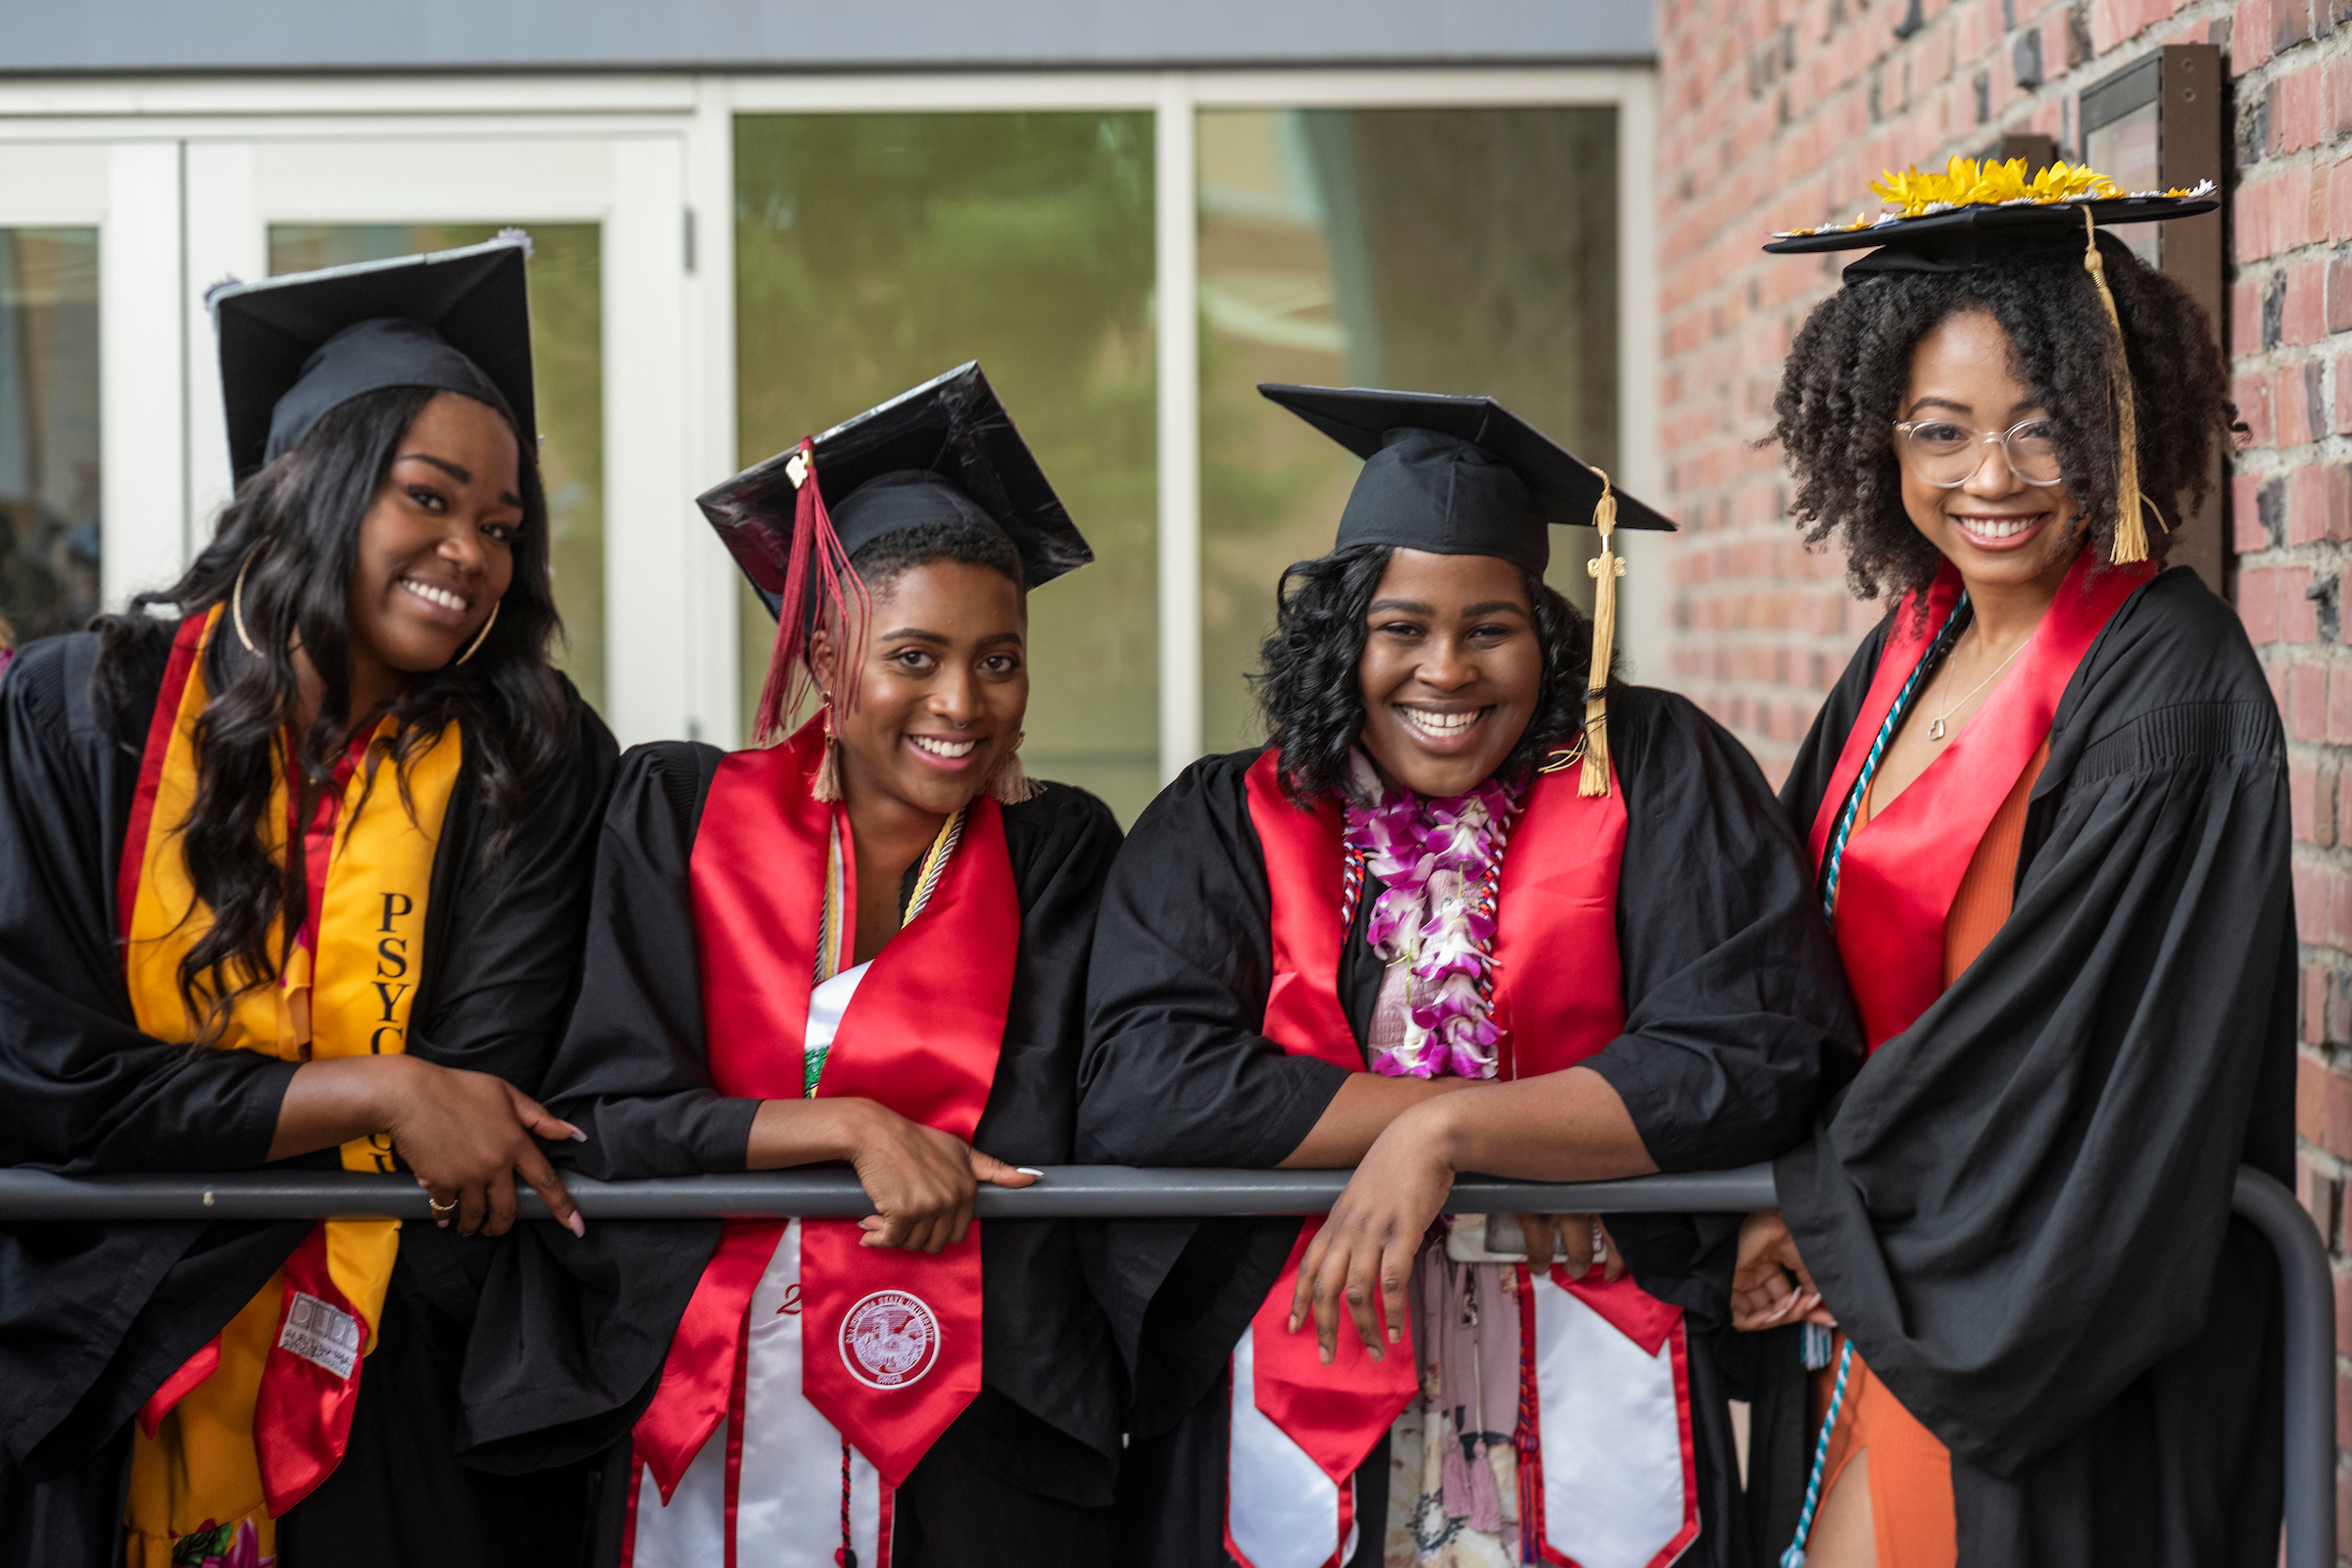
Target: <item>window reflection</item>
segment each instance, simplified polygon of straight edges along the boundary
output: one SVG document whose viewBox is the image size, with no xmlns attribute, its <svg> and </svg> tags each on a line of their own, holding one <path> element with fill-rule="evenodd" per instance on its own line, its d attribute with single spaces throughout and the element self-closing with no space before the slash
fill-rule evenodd
<svg viewBox="0 0 2352 1568">
<path fill-rule="evenodd" d="M 0 610 L 19 641 L 78 629 L 99 608 L 101 560 L 97 232 L 94 228 L 51 229 L 0 229 Z"/>
<path fill-rule="evenodd" d="M 978 359 L 1097 555 L 1095 565 L 1040 589 L 1031 603 L 1031 696 L 1023 757 L 1029 772 L 1089 788 L 1130 821 L 1157 787 L 1152 122 L 1148 114 L 747 115 L 736 120 L 739 456 L 747 466 L 966 360 Z M 746 589 L 740 620 L 745 734 L 772 646 L 773 620 Z"/>
<path fill-rule="evenodd" d="M 550 513 L 550 558 L 555 599 L 564 626 L 554 658 L 592 707 L 603 708 L 605 690 L 604 460 L 600 225 L 592 223 L 535 223 L 527 226 L 534 246 L 527 278 L 533 332 L 533 376 L 543 480 Z M 269 233 L 271 275 L 461 247 L 493 239 L 500 224 L 432 224 L 272 225 Z"/>
<path fill-rule="evenodd" d="M 1285 565 L 1326 552 L 1358 462 L 1253 390 L 1261 379 L 1492 395 L 1588 461 L 1614 467 L 1617 425 L 1616 111 L 1601 109 L 1210 111 L 1198 117 L 1202 454 L 1203 719 L 1207 749 L 1221 752 L 1262 742 L 1262 728 L 1243 678 L 1271 620 L 1276 584 Z M 1592 588 L 1582 569 L 1591 539 L 1554 535 L 1553 585 L 1588 607 Z"/>
</svg>

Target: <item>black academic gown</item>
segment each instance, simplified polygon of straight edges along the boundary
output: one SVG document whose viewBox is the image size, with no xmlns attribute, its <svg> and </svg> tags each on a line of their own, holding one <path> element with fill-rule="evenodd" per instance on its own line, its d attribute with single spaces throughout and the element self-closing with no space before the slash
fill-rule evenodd
<svg viewBox="0 0 2352 1568">
<path fill-rule="evenodd" d="M 1811 1138 L 1776 1164 L 1780 1199 L 1807 1267 L 1874 1373 L 1951 1449 L 1962 1568 L 2203 1568 L 2275 1562 L 2281 1492 L 2281 1371 L 2276 1267 L 2261 1236 L 2230 1213 L 2232 1177 L 2242 1162 L 2291 1182 L 2296 962 L 2286 766 L 2278 712 L 2237 616 L 2185 568 L 2172 568 L 2127 598 L 2082 659 L 2054 714 L 2048 760 L 2030 798 L 2011 915 L 1980 956 L 1908 1030 L 1884 1043 Z M 1788 1543 L 1811 1448 L 1792 1330 L 1762 1337 L 1751 1472 L 1761 1551 Z M 1809 831 L 1888 633 L 1885 623 L 1865 641 L 1817 719 L 1783 792 L 1792 824 Z"/>
<path fill-rule="evenodd" d="M 743 1170 L 757 1099 L 721 1097 L 710 1083 L 689 868 L 704 803 L 721 751 L 668 742 L 635 749 L 624 759 L 602 839 L 580 1002 L 547 1083 L 550 1107 L 589 1133 L 565 1157 L 596 1178 L 642 1178 Z M 1101 1561 L 1119 1449 L 1120 1387 L 1109 1329 L 1084 1285 L 1069 1223 L 987 1221 L 982 1227 L 984 1386 L 919 1463 L 896 1497 L 894 1559 L 901 1568 L 1002 1561 L 1007 1541 L 1021 1541 L 1024 1560 L 1049 1564 Z M 608 1488 L 598 1560 L 612 1562 L 620 1539 L 631 1425 L 653 1396 L 672 1334 L 719 1237 L 719 1221 L 592 1223 L 583 1243 L 548 1224 L 525 1227 L 487 1295 L 469 1364 L 467 1430 L 472 1463 L 514 1471 L 598 1454 L 622 1484 Z M 1120 835 L 1106 807 L 1081 790 L 1051 784 L 1034 801 L 1003 808 L 1004 834 L 1023 918 L 1003 1052 L 973 1145 L 1012 1164 L 1069 1163 L 1088 953 L 1097 900 Z M 777 976 L 778 985 L 808 985 L 804 974 Z"/>
<path fill-rule="evenodd" d="M 263 1169 L 293 1064 L 248 1051 L 189 1049 L 137 1032 L 118 939 L 117 867 L 172 627 L 162 623 L 125 654 L 134 701 L 114 709 L 93 682 L 97 635 L 72 634 L 27 645 L 0 684 L 0 1161 L 74 1175 Z M 262 1288 L 312 1227 L 294 1223 L 0 1224 L 0 1562 L 101 1568 L 118 1566 L 132 1416 L 145 1399 Z M 279 1521 L 279 1550 L 286 1567 L 431 1564 L 444 1568 L 564 1560 L 594 1476 L 562 1474 L 523 1490 L 502 1489 L 456 1464 L 457 1381 L 476 1294 L 500 1244 L 414 1223 L 404 1227 L 374 1353 L 366 1359 L 350 1443 L 338 1470 Z M 461 771 L 434 864 L 411 1052 L 435 1063 L 497 1074 L 534 1093 L 574 988 L 589 857 L 616 750 L 601 721 L 575 699 L 577 737 L 568 756 L 534 786 L 533 805 L 493 863 L 484 855 L 496 825 L 467 760 Z M 340 1169 L 331 1149 L 285 1165 Z"/>
<path fill-rule="evenodd" d="M 1612 752 L 1629 817 L 1616 914 L 1627 1015 L 1625 1034 L 1588 1061 L 1621 1095 L 1653 1160 L 1665 1171 L 1722 1169 L 1765 1159 L 1794 1141 L 1859 1058 L 1859 1030 L 1794 838 L 1746 752 L 1685 700 L 1657 690 L 1618 686 L 1609 695 Z M 1079 1122 L 1081 1160 L 1152 1166 L 1274 1167 L 1303 1141 L 1348 1075 L 1332 1063 L 1285 1053 L 1260 1034 L 1271 961 L 1269 882 L 1245 791 L 1254 752 L 1206 759 L 1186 770 L 1137 822 L 1115 863 L 1097 928 Z M 1136 1384 L 1121 1562 L 1153 1568 L 1222 1568 L 1228 1358 L 1298 1237 L 1297 1219 L 1120 1222 L 1090 1236 L 1090 1273 L 1114 1322 Z M 1690 1312 L 1690 1374 L 1703 1530 L 1684 1563 L 1723 1566 L 1746 1541 L 1725 1394 L 1707 1345 L 1723 1324 L 1739 1216 L 1624 1217 L 1610 1223 L 1643 1288 Z M 1360 1046 L 1368 1030 L 1383 966 L 1362 934 L 1374 899 L 1368 889 L 1342 953 L 1340 997 Z M 1358 1518 L 1385 1517 L 1386 1443 L 1356 1475 Z M 1378 1564 L 1381 1530 L 1367 1528 L 1355 1561 Z"/>
</svg>

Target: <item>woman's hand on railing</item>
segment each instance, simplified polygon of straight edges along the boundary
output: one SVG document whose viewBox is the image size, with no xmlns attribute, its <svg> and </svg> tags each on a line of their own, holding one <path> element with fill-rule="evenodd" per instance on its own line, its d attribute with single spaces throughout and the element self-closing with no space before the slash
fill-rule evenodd
<svg viewBox="0 0 2352 1568">
<path fill-rule="evenodd" d="M 1408 1281 L 1420 1242 L 1444 1206 L 1455 1174 L 1434 1123 L 1407 1111 L 1374 1141 L 1301 1259 L 1288 1326 L 1296 1334 L 1311 1313 L 1324 1365 L 1334 1362 L 1344 1307 L 1368 1354 L 1377 1361 L 1402 1341 L 1408 1320 Z"/>
<path fill-rule="evenodd" d="M 1756 1331 L 1805 1320 L 1834 1328 L 1836 1319 L 1827 1309 L 1804 1265 L 1781 1213 L 1777 1210 L 1752 1211 L 1741 1224 L 1732 1293 L 1733 1322 L 1738 1331 Z"/>
<path fill-rule="evenodd" d="M 965 1239 L 979 1183 L 1022 1189 L 1038 1177 L 980 1152 L 954 1135 L 916 1123 L 871 1100 L 846 1097 L 834 1099 L 765 1101 L 755 1115 L 746 1169 L 760 1170 L 837 1160 L 849 1162 L 876 1212 L 859 1220 L 862 1246 L 935 1252 Z"/>
<path fill-rule="evenodd" d="M 581 1140 L 585 1136 L 503 1079 L 487 1074 L 440 1066 L 410 1056 L 373 1058 L 403 1064 L 409 1081 L 391 1102 L 383 1131 L 435 1207 L 437 1225 L 447 1228 L 454 1222 L 461 1235 L 505 1235 L 517 1217 L 514 1179 L 517 1174 L 545 1200 L 554 1217 L 576 1235 L 584 1235 L 585 1223 L 535 1139 Z"/>
</svg>

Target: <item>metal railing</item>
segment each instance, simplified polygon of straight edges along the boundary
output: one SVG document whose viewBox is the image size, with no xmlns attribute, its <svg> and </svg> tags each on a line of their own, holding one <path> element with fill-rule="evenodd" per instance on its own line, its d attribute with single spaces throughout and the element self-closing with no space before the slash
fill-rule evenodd
<svg viewBox="0 0 2352 1568">
<path fill-rule="evenodd" d="M 2238 1173 L 2233 1206 L 2268 1238 L 2279 1260 L 2284 1332 L 2284 1568 L 2330 1568 L 2335 1560 L 2334 1303 L 2329 1259 L 2307 1214 L 2284 1185 L 2249 1167 Z M 211 1176 L 138 1175 L 70 1178 L 32 1170 L 0 1168 L 0 1221 L 129 1221 L 270 1220 L 374 1215 L 428 1219 L 427 1197 L 407 1177 L 325 1172 L 251 1172 Z M 976 1216 L 1006 1219 L 1301 1215 L 1328 1211 L 1350 1172 L 1051 1166 L 1026 1190 L 979 1189 Z M 852 1173 L 826 1170 L 766 1172 L 606 1183 L 572 1175 L 566 1189 L 589 1220 L 721 1217 L 856 1217 L 872 1209 Z M 1768 1165 L 1738 1170 L 1577 1184 L 1533 1183 L 1473 1176 L 1458 1178 L 1446 1206 L 1455 1212 L 1657 1212 L 1744 1211 L 1777 1203 Z M 547 1219 L 545 1204 L 526 1189 L 518 1205 L 523 1218 Z"/>
</svg>

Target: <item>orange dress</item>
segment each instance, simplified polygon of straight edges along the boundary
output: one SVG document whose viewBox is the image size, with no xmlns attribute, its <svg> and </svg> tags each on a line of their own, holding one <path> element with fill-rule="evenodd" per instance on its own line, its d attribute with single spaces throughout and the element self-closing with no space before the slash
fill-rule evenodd
<svg viewBox="0 0 2352 1568">
<path fill-rule="evenodd" d="M 1867 1450 L 1874 1533 L 1879 1568 L 1955 1568 L 1956 1529 L 1948 1451 L 1869 1371 L 1858 1355 L 1849 1371 L 1844 1400 L 1827 1456 L 1823 1495 L 1827 1496 L 1851 1459 Z M 2009 914 L 2030 796 L 2050 754 L 2046 739 L 2033 756 L 1982 838 L 1946 915 L 1943 978 L 1946 987 L 1983 952 Z M 1814 1375 L 1811 1404 L 1814 1431 L 1826 1413 L 1835 1377 L 1835 1361 Z M 1869 821 L 1872 804 L 1866 791 L 1855 832 Z"/>
</svg>

